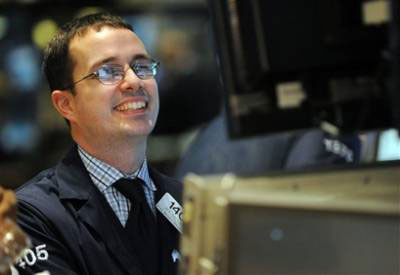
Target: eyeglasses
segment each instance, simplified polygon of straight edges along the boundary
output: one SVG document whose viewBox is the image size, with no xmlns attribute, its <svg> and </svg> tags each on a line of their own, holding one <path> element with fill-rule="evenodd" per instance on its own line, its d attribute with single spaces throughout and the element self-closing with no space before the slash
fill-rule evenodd
<svg viewBox="0 0 400 275">
<path fill-rule="evenodd" d="M 101 66 L 96 70 L 94 72 L 90 73 L 79 80 L 74 82 L 66 88 L 71 88 L 76 84 L 86 79 L 91 78 L 95 78 L 105 85 L 113 85 L 117 84 L 125 78 L 126 71 L 122 65 L 118 64 L 105 64 Z M 149 79 L 153 77 L 157 74 L 157 70 L 160 64 L 160 63 L 152 59 L 137 59 L 128 65 L 133 70 L 137 77 L 143 80 Z"/>
</svg>

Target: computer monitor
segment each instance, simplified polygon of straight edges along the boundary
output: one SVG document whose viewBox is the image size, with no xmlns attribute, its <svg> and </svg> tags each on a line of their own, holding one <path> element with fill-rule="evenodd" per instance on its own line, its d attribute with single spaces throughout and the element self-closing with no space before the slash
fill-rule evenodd
<svg viewBox="0 0 400 275">
<path fill-rule="evenodd" d="M 393 92 L 400 86 L 398 80 L 394 80 L 394 67 L 399 68 L 396 50 L 399 54 L 398 29 L 390 18 L 390 14 L 398 14 L 398 0 L 387 1 L 343 0 L 310 0 L 306 1 L 288 0 L 273 1 L 269 0 L 208 0 L 209 9 L 215 36 L 215 43 L 224 85 L 229 133 L 232 138 L 237 138 L 275 132 L 320 127 L 333 133 L 350 133 L 356 131 L 386 128 L 400 124 L 394 120 L 400 96 L 394 97 L 397 93 Z"/>
<path fill-rule="evenodd" d="M 263 176 L 241 177 L 230 174 L 211 176 L 201 176 L 190 174 L 185 178 L 183 232 L 181 243 L 182 259 L 180 269 L 184 275 L 212 274 L 229 275 L 245 275 L 256 274 L 271 275 L 282 274 L 289 275 L 310 274 L 314 275 L 333 274 L 394 275 L 400 274 L 400 219 L 398 179 L 400 175 L 399 163 L 381 163 L 380 165 L 348 169 L 329 170 L 310 173 L 299 173 L 271 174 Z"/>
</svg>

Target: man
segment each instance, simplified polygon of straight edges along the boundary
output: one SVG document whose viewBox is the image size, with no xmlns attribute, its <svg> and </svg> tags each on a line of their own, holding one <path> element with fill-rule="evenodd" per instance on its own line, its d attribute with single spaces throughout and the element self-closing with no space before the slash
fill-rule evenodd
<svg viewBox="0 0 400 275">
<path fill-rule="evenodd" d="M 52 274 L 132 274 L 143 275 L 162 274 L 175 274 L 179 255 L 178 250 L 179 225 L 176 221 L 181 212 L 180 206 L 173 198 L 180 200 L 181 186 L 178 182 L 163 175 L 148 166 L 146 159 L 146 142 L 155 125 L 159 109 L 158 89 L 155 79 L 158 63 L 151 59 L 142 42 L 129 25 L 117 17 L 106 14 L 95 14 L 76 19 L 65 25 L 49 44 L 44 55 L 44 71 L 49 83 L 53 105 L 68 122 L 71 135 L 76 144 L 62 161 L 55 167 L 44 171 L 17 190 L 18 208 L 18 222 L 32 240 L 33 246 L 16 266 L 22 271 L 36 272 L 47 269 Z M 165 216 L 173 216 L 170 222 Z M 169 209 L 173 202 L 175 209 Z"/>
</svg>

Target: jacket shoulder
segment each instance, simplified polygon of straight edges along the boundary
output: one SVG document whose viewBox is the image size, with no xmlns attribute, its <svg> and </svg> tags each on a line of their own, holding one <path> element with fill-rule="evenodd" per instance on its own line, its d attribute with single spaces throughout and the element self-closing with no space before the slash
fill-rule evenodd
<svg viewBox="0 0 400 275">
<path fill-rule="evenodd" d="M 57 184 L 55 180 L 55 169 L 54 167 L 43 171 L 38 174 L 30 180 L 19 187 L 15 190 L 18 201 L 28 201 L 32 203 L 36 202 L 37 203 L 43 203 L 49 206 L 49 200 L 51 197 L 58 198 L 58 189 Z"/>
<path fill-rule="evenodd" d="M 59 189 L 55 174 L 55 168 L 51 168 L 43 171 L 17 189 L 16 193 L 18 209 L 18 222 L 21 222 L 26 219 L 31 219 L 33 216 L 45 223 L 50 223 L 54 225 L 64 226 L 67 221 L 66 216 L 69 216 L 68 210 L 59 196 Z"/>
<path fill-rule="evenodd" d="M 181 182 L 158 171 L 153 168 L 150 167 L 149 169 L 152 180 L 157 182 L 157 184 L 162 184 L 166 191 L 171 193 L 175 196 L 174 197 L 179 199 L 180 201 L 182 197 L 182 194 L 183 186 Z"/>
</svg>

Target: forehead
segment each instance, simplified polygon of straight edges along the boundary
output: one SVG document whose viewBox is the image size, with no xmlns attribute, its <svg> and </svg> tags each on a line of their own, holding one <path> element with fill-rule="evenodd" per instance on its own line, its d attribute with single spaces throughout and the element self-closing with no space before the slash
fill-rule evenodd
<svg viewBox="0 0 400 275">
<path fill-rule="evenodd" d="M 133 32 L 127 29 L 104 26 L 101 29 L 97 30 L 91 28 L 82 35 L 76 35 L 71 41 L 69 47 L 69 53 L 73 61 L 76 70 L 87 70 L 94 66 L 103 60 L 109 60 L 111 59 L 122 63 L 131 61 L 132 58 L 139 55 L 148 55 L 144 45 L 137 35 Z"/>
</svg>

